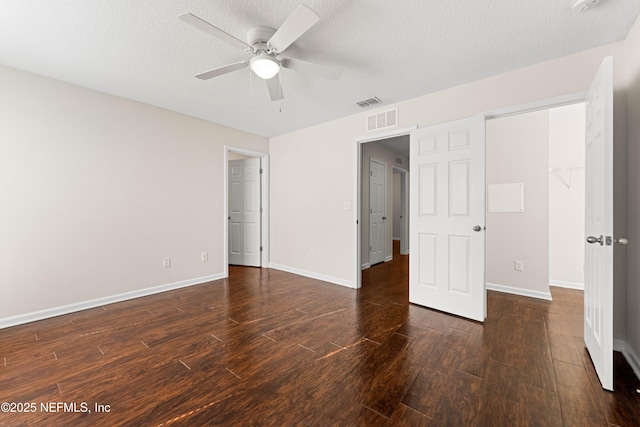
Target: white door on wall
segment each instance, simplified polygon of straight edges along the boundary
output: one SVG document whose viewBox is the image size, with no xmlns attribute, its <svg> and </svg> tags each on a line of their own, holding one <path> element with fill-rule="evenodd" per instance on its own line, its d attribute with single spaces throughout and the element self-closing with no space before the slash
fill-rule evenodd
<svg viewBox="0 0 640 427">
<path fill-rule="evenodd" d="M 370 222 L 369 245 L 370 243 L 369 264 L 372 265 L 383 262 L 385 258 L 386 236 L 386 164 L 376 160 L 370 159 Z"/>
<path fill-rule="evenodd" d="M 232 160 L 228 162 L 228 264 L 259 267 L 261 263 L 261 182 L 260 159 L 255 157 L 250 159 Z"/>
<path fill-rule="evenodd" d="M 479 116 L 411 131 L 410 148 L 410 221 L 409 300 L 413 303 L 483 322 L 486 315 L 485 268 L 485 117 Z"/>
<path fill-rule="evenodd" d="M 587 95 L 586 104 L 586 163 L 585 230 L 587 238 L 585 245 L 584 334 L 585 342 L 603 389 L 613 390 L 613 198 L 613 73 L 612 57 L 608 57 L 603 61 Z"/>
</svg>

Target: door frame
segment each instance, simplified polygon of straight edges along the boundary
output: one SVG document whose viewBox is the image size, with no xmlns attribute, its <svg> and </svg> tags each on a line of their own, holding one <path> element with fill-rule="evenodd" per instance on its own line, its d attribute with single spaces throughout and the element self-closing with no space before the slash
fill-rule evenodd
<svg viewBox="0 0 640 427">
<path fill-rule="evenodd" d="M 504 108 L 484 112 L 485 120 L 500 118 L 543 110 L 584 102 L 586 101 L 587 92 L 584 91 L 561 96 L 538 100 L 523 104 L 520 104 Z"/>
<path fill-rule="evenodd" d="M 356 225 L 353 237 L 355 252 L 355 261 L 354 288 L 361 288 L 362 284 L 362 259 L 361 255 L 362 211 L 362 191 L 361 187 L 362 183 L 362 144 L 381 140 L 399 136 L 409 135 L 411 131 L 417 129 L 417 125 L 387 131 L 379 132 L 369 135 L 354 138 L 355 165 L 354 169 L 355 177 L 354 199 L 356 204 L 356 209 L 354 209 L 354 220 Z"/>
<path fill-rule="evenodd" d="M 409 244 L 408 234 L 409 230 L 407 218 L 409 196 L 408 198 L 408 170 L 393 165 L 392 168 L 392 174 L 398 173 L 400 176 L 400 201 L 401 207 L 400 211 L 401 216 L 400 227 L 400 255 L 409 255 Z"/>
<path fill-rule="evenodd" d="M 261 255 L 261 268 L 266 268 L 269 264 L 269 214 L 269 154 L 233 146 L 225 145 L 224 150 L 223 174 L 224 178 L 224 212 L 223 219 L 224 234 L 223 243 L 224 265 L 224 277 L 229 277 L 228 250 L 228 218 L 229 214 L 228 199 L 228 161 L 229 153 L 231 152 L 260 159 L 260 166 L 262 170 L 261 185 L 261 205 L 262 209 L 261 220 L 261 244 L 263 248 Z"/>
</svg>

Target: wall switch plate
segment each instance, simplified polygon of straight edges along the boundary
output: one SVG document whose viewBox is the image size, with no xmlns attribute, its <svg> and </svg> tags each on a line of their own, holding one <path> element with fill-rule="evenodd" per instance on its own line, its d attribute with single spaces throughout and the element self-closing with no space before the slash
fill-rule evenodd
<svg viewBox="0 0 640 427">
<path fill-rule="evenodd" d="M 524 267 L 524 265 L 523 261 L 517 260 L 516 260 L 514 264 L 514 267 L 515 271 L 523 271 Z"/>
<path fill-rule="evenodd" d="M 208 260 L 208 253 L 206 252 L 202 252 L 201 255 L 201 261 L 203 262 L 207 262 Z"/>
<path fill-rule="evenodd" d="M 163 259 L 163 268 L 170 268 L 171 266 L 171 259 L 170 257 L 166 257 L 164 258 Z"/>
</svg>

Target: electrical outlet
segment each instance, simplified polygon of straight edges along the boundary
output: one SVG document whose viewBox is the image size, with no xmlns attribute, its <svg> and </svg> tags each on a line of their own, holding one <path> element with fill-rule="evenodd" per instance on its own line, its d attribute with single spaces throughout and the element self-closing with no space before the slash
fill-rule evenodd
<svg viewBox="0 0 640 427">
<path fill-rule="evenodd" d="M 208 253 L 206 252 L 202 252 L 201 255 L 201 261 L 203 262 L 207 262 L 208 260 Z"/>
<path fill-rule="evenodd" d="M 314 254 L 314 250 L 312 249 L 310 250 L 309 251 L 309 257 L 312 258 L 313 258 Z"/>
<path fill-rule="evenodd" d="M 166 257 L 164 258 L 163 259 L 163 268 L 170 268 L 171 266 L 171 259 L 170 257 Z"/>
<path fill-rule="evenodd" d="M 344 201 L 344 205 L 343 205 L 345 210 L 350 210 L 351 208 L 351 202 L 349 201 Z"/>
<path fill-rule="evenodd" d="M 524 269 L 524 265 L 523 261 L 517 260 L 516 260 L 514 264 L 514 267 L 515 271 L 523 271 Z"/>
</svg>

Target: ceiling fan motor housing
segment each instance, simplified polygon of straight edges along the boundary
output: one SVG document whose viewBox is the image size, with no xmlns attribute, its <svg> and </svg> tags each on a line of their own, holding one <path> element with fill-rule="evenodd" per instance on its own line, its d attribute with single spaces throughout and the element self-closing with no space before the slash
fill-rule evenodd
<svg viewBox="0 0 640 427">
<path fill-rule="evenodd" d="M 269 27 L 263 26 L 258 26 L 250 29 L 247 33 L 246 39 L 248 44 L 252 46 L 257 52 L 264 52 L 268 51 L 267 43 L 276 31 L 275 29 Z"/>
</svg>

